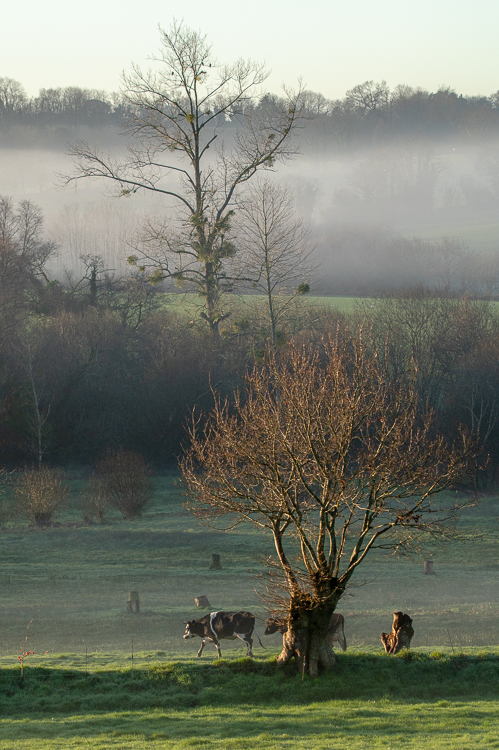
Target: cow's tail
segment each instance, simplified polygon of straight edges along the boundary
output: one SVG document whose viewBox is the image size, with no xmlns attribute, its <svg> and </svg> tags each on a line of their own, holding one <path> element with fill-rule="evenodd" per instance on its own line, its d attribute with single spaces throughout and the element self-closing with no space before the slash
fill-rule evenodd
<svg viewBox="0 0 499 750">
<path fill-rule="evenodd" d="M 262 648 L 266 649 L 266 648 L 263 644 L 257 631 L 255 627 L 254 632 L 258 639 L 259 643 Z"/>
</svg>

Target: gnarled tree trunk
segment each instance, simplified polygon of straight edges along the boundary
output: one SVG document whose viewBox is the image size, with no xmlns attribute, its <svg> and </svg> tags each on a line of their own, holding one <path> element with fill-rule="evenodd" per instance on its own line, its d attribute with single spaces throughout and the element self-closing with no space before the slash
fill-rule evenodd
<svg viewBox="0 0 499 750">
<path fill-rule="evenodd" d="M 288 629 L 283 635 L 283 649 L 277 660 L 277 665 L 283 665 L 295 658 L 299 672 L 315 677 L 322 671 L 332 668 L 335 663 L 335 657 L 333 649 L 328 641 L 329 625 L 334 608 L 330 602 L 319 606 L 303 609 L 292 602 L 288 622 Z"/>
</svg>

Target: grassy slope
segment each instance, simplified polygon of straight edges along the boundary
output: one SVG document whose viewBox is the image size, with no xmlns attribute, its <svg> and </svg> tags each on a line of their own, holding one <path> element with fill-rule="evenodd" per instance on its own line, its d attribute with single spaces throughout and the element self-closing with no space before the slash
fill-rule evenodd
<svg viewBox="0 0 499 750">
<path fill-rule="evenodd" d="M 189 747 L 202 744 L 209 747 L 298 748 L 340 748 L 346 740 L 350 748 L 389 747 L 402 741 L 404 747 L 452 748 L 499 747 L 496 699 L 499 682 L 499 651 L 464 657 L 412 653 L 411 659 L 376 655 L 339 655 L 336 671 L 317 680 L 302 679 L 291 668 L 277 674 L 271 660 L 253 662 L 245 659 L 207 663 L 179 662 L 158 662 L 133 670 L 91 668 L 86 675 L 81 661 L 78 669 L 54 668 L 54 658 L 43 667 L 28 667 L 21 689 L 18 673 L 3 669 L 0 675 L 1 748 L 68 747 L 162 747 Z"/>
<path fill-rule="evenodd" d="M 158 478 L 155 502 L 141 520 L 129 524 L 114 516 L 101 526 L 82 526 L 77 494 L 85 489 L 84 482 L 74 481 L 72 506 L 58 519 L 62 526 L 41 531 L 10 526 L 0 534 L 2 606 L 0 610 L 1 678 L 0 697 L 0 748 L 87 747 L 180 747 L 339 748 L 393 747 L 403 738 L 405 747 L 452 748 L 499 747 L 497 720 L 498 655 L 496 647 L 499 587 L 497 545 L 497 501 L 489 499 L 467 513 L 461 524 L 465 533 L 487 532 L 486 537 L 435 554 L 435 577 L 422 576 L 422 562 L 375 557 L 364 571 L 365 585 L 352 589 L 343 602 L 349 651 L 339 655 L 336 673 L 316 681 L 302 681 L 292 672 L 276 677 L 268 660 L 278 652 L 279 635 L 263 639 L 269 651 L 257 650 L 257 673 L 252 672 L 236 642 L 222 645 L 228 662 L 216 663 L 214 649 L 208 645 L 200 662 L 193 660 L 199 641 L 182 641 L 183 620 L 202 614 L 195 608 L 194 597 L 206 593 L 214 608 L 248 608 L 263 616 L 252 573 L 260 569 L 256 556 L 270 548 L 270 542 L 248 527 L 227 535 L 201 526 L 183 510 L 174 477 Z M 392 611 L 400 608 L 414 616 L 414 661 L 382 656 L 378 633 L 390 628 Z M 28 645 L 37 655 L 26 658 L 26 677 L 21 690 L 16 655 L 25 638 L 27 621 L 41 607 L 30 629 Z M 140 591 L 142 612 L 139 617 L 125 613 L 128 590 Z M 208 571 L 211 552 L 221 553 L 223 571 Z M 449 633 L 457 655 L 463 650 L 466 658 L 450 658 Z M 130 672 L 132 637 L 134 641 L 134 674 Z M 89 675 L 85 678 L 85 648 Z"/>
</svg>

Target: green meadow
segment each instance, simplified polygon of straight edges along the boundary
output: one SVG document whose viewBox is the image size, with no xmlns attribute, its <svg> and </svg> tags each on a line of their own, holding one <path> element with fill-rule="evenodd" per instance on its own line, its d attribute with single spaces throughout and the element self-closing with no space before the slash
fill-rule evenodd
<svg viewBox="0 0 499 750">
<path fill-rule="evenodd" d="M 272 552 L 271 540 L 248 526 L 227 533 L 201 525 L 182 505 L 182 493 L 176 475 L 157 477 L 154 500 L 141 519 L 127 523 L 111 512 L 102 524 L 86 525 L 79 508 L 87 486 L 84 478 L 73 475 L 70 505 L 48 529 L 34 529 L 15 521 L 0 530 L 1 557 L 0 576 L 0 748 L 177 748 L 201 746 L 223 748 L 399 748 L 499 748 L 499 655 L 497 628 L 499 611 L 498 500 L 490 497 L 465 512 L 459 526 L 467 541 L 433 550 L 435 576 L 423 576 L 423 558 L 401 559 L 375 554 L 345 597 L 339 610 L 345 615 L 348 651 L 338 654 L 336 670 L 315 680 L 301 679 L 292 666 L 277 672 L 273 661 L 279 650 L 279 635 L 263 637 L 265 610 L 258 595 L 261 554 Z M 255 642 L 255 662 L 246 659 L 243 643 L 223 642 L 223 660 L 217 660 L 214 646 L 207 645 L 200 660 L 195 658 L 200 639 L 183 641 L 184 621 L 205 614 L 193 602 L 201 594 L 208 596 L 212 609 L 248 609 L 254 612 L 265 650 Z M 401 609 L 413 616 L 415 633 L 410 653 L 388 658 L 381 649 L 380 632 L 390 630 L 393 611 Z M 129 590 L 139 590 L 141 614 L 127 614 L 127 598 Z M 212 552 L 221 554 L 222 570 L 209 570 Z M 35 651 L 24 659 L 24 678 L 20 677 L 19 651 Z"/>
<path fill-rule="evenodd" d="M 200 310 L 204 310 L 204 304 L 197 294 L 191 292 L 185 293 L 179 293 L 165 292 L 162 298 L 162 305 L 178 314 L 182 320 L 191 318 L 193 323 L 197 321 Z M 351 296 L 319 296 L 311 294 L 298 298 L 302 314 L 311 306 L 318 306 L 327 310 L 335 310 L 340 313 L 348 315 L 354 312 L 359 298 Z M 248 317 L 258 317 L 261 309 L 267 304 L 266 296 L 259 294 L 250 295 L 231 295 L 231 322 Z"/>
<path fill-rule="evenodd" d="M 143 656 L 141 667 L 110 665 L 85 669 L 84 661 L 70 657 L 65 667 L 59 656 L 26 671 L 22 690 L 12 669 L 1 670 L 0 747 L 11 748 L 108 748 L 192 747 L 197 746 L 232 748 L 340 748 L 346 743 L 353 749 L 409 747 L 448 748 L 499 747 L 497 689 L 499 682 L 499 650 L 454 657 L 437 652 L 392 658 L 376 654 L 340 654 L 335 672 L 313 680 L 302 680 L 291 667 L 277 674 L 271 659 L 236 659 L 194 663 L 190 660 L 166 661 L 163 652 Z"/>
<path fill-rule="evenodd" d="M 437 241 L 445 237 L 453 237 L 469 245 L 470 249 L 482 252 L 495 250 L 499 243 L 499 223 L 495 220 L 488 217 L 481 217 L 471 220 L 467 218 L 461 220 L 454 216 L 450 221 L 422 222 L 411 224 L 401 224 L 395 228 L 406 238 L 418 237 L 424 240 Z"/>
</svg>

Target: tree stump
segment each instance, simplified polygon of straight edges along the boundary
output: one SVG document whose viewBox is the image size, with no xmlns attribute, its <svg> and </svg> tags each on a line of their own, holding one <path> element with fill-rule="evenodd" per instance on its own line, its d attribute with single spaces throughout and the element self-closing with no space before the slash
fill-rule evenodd
<svg viewBox="0 0 499 750">
<path fill-rule="evenodd" d="M 194 599 L 197 607 L 204 607 L 211 608 L 210 602 L 209 601 L 206 595 L 202 595 Z"/>
<path fill-rule="evenodd" d="M 434 575 L 435 573 L 433 569 L 433 561 L 431 560 L 425 560 L 424 563 L 424 574 L 427 575 Z"/>
<path fill-rule="evenodd" d="M 390 634 L 384 633 L 381 634 L 381 639 L 386 652 L 392 654 L 396 654 L 402 649 L 409 649 L 412 638 L 414 634 L 414 630 L 412 626 L 412 619 L 406 614 L 400 611 L 394 613 L 392 629 Z"/>
<path fill-rule="evenodd" d="M 211 557 L 211 564 L 209 569 L 211 570 L 213 569 L 217 570 L 222 569 L 221 563 L 220 560 L 220 555 L 218 554 L 212 554 Z"/>
<path fill-rule="evenodd" d="M 134 613 L 134 604 L 135 606 L 135 612 L 136 614 L 140 613 L 139 592 L 137 591 L 130 591 L 128 595 L 127 610 L 128 613 Z"/>
</svg>

